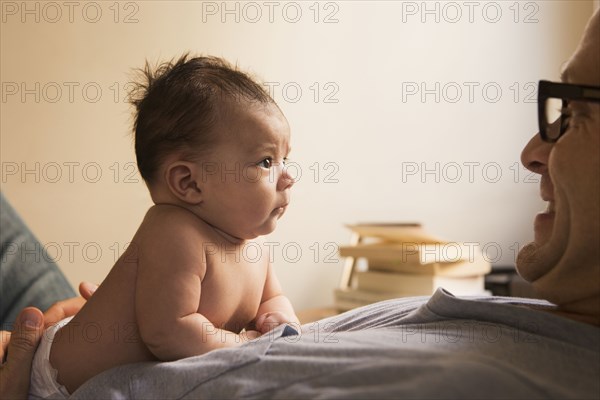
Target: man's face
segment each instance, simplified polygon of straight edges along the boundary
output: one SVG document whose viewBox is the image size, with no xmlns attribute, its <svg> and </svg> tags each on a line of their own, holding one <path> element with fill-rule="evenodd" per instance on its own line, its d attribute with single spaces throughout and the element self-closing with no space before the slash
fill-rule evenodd
<svg viewBox="0 0 600 400">
<path fill-rule="evenodd" d="M 569 101 L 569 128 L 556 143 L 544 143 L 538 135 L 532 138 L 523 151 L 522 162 L 525 167 L 541 175 L 540 196 L 549 203 L 547 210 L 537 215 L 534 222 L 535 240 L 523 248 L 519 254 L 517 265 L 520 274 L 534 285 L 535 290 L 545 298 L 559 305 L 570 304 L 581 312 L 588 313 L 589 309 L 583 310 L 579 304 L 585 299 L 596 298 L 600 295 L 600 104 L 582 101 Z M 566 66 L 563 72 L 563 81 L 567 83 L 600 86 L 600 15 L 596 13 L 589 25 L 579 47 Z M 548 129 L 559 129 L 556 124 Z"/>
<path fill-rule="evenodd" d="M 284 213 L 290 200 L 290 190 L 294 181 L 285 170 L 284 163 L 290 151 L 290 130 L 286 119 L 275 105 L 231 103 L 223 106 L 221 117 L 215 128 L 219 130 L 219 140 L 209 157 L 203 161 L 203 218 L 212 225 L 228 234 L 241 239 L 250 239 L 270 233 L 275 229 L 277 221 Z"/>
</svg>

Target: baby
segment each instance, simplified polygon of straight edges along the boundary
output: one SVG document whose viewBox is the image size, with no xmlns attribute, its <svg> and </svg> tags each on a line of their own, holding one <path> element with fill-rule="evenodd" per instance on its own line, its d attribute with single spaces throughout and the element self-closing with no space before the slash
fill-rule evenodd
<svg viewBox="0 0 600 400">
<path fill-rule="evenodd" d="M 105 370 L 126 363 L 161 360 L 167 361 L 203 354 L 215 349 L 237 346 L 283 323 L 298 324 L 298 320 L 275 275 L 267 248 L 252 239 L 271 233 L 288 206 L 293 180 L 284 168 L 290 149 L 290 130 L 285 117 L 263 87 L 222 60 L 210 57 L 189 58 L 185 56 L 176 62 L 163 64 L 153 73 L 147 64 L 144 73 L 146 82 L 139 85 L 133 101 L 137 111 L 134 128 L 138 168 L 149 189 L 154 205 L 149 209 L 129 246 L 89 301 L 70 322 L 65 321 L 46 332 L 35 358 L 31 394 L 37 396 L 68 396 L 87 380 Z"/>
</svg>

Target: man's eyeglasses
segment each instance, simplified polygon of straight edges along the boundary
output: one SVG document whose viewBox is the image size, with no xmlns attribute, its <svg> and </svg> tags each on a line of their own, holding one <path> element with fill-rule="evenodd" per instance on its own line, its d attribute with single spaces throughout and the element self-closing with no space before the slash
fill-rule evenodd
<svg viewBox="0 0 600 400">
<path fill-rule="evenodd" d="M 557 83 L 541 80 L 538 87 L 538 106 L 539 132 L 542 139 L 547 142 L 555 142 L 567 131 L 569 124 L 568 103 L 573 100 L 578 101 L 585 101 L 600 102 L 600 87 L 561 83 Z"/>
</svg>

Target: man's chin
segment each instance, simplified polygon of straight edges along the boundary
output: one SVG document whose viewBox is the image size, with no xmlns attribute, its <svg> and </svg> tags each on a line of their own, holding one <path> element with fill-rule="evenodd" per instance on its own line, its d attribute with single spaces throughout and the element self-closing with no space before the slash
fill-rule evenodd
<svg viewBox="0 0 600 400">
<path fill-rule="evenodd" d="M 543 250 L 543 246 L 536 242 L 531 242 L 524 246 L 519 252 L 516 261 L 516 267 L 519 275 L 529 282 L 533 282 L 542 276 L 546 272 L 546 268 L 544 268 L 541 254 Z"/>
<path fill-rule="evenodd" d="M 553 236 L 550 239 L 540 243 L 537 240 L 526 245 L 519 251 L 516 261 L 517 272 L 526 280 L 532 283 L 548 273 L 557 266 L 561 259 L 564 252 L 560 239 Z"/>
</svg>

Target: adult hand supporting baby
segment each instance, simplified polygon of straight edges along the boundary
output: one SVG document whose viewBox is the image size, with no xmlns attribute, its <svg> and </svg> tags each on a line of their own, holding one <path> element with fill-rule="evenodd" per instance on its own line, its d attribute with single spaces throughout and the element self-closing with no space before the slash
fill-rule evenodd
<svg viewBox="0 0 600 400">
<path fill-rule="evenodd" d="M 2 342 L 0 354 L 4 359 L 6 347 L 11 356 L 9 360 L 0 367 L 0 398 L 5 399 L 25 399 L 28 393 L 30 380 L 30 373 L 31 365 L 35 351 L 44 329 L 44 318 L 40 310 L 30 307 L 21 311 L 15 322 L 14 329 L 12 333 L 4 331 L 0 332 Z"/>
<path fill-rule="evenodd" d="M 57 302 L 48 309 L 44 314 L 44 329 L 60 321 L 65 318 L 75 315 L 93 294 L 98 286 L 88 282 L 82 282 L 79 286 L 79 292 L 82 297 L 77 297 Z"/>
<path fill-rule="evenodd" d="M 76 314 L 86 301 L 91 297 L 97 286 L 83 281 L 78 288 L 82 297 L 72 298 L 58 302 L 52 306 L 43 314 L 39 309 L 32 307 L 24 308 L 17 318 L 12 333 L 7 331 L 0 331 L 0 360 L 4 361 L 5 357 L 10 353 L 10 358 L 0 365 L 0 399 L 24 399 L 28 396 L 32 360 L 37 346 L 45 328 L 65 318 Z"/>
</svg>

